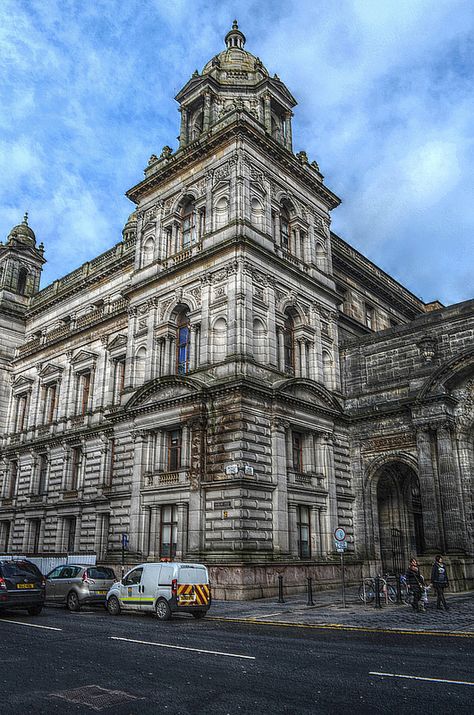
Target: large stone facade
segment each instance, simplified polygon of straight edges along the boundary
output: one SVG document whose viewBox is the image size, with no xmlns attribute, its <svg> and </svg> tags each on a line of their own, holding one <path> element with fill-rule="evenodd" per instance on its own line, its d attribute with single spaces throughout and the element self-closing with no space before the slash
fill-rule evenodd
<svg viewBox="0 0 474 715">
<path fill-rule="evenodd" d="M 245 39 L 235 23 L 221 52 L 177 94 L 181 114 L 180 147 L 150 158 L 143 180 L 127 193 L 136 206 L 117 245 L 39 292 L 43 252 L 25 219 L 0 247 L 0 320 L 3 338 L 0 349 L 0 553 L 94 552 L 103 563 L 120 563 L 122 533 L 128 534 L 127 563 L 168 558 L 200 560 L 210 565 L 217 597 L 253 598 L 274 592 L 277 573 L 285 573 L 287 587 L 301 589 L 307 574 L 316 575 L 320 587 L 332 584 L 339 576 L 332 532 L 342 525 L 348 534 L 347 576 L 354 581 L 369 569 L 398 569 L 414 551 L 428 559 L 437 551 L 447 552 L 459 588 L 472 582 L 472 499 L 474 399 L 473 302 L 449 307 L 426 305 L 330 231 L 330 213 L 340 201 L 325 185 L 317 164 L 292 151 L 291 119 L 295 101 L 285 85 L 244 48 Z"/>
</svg>

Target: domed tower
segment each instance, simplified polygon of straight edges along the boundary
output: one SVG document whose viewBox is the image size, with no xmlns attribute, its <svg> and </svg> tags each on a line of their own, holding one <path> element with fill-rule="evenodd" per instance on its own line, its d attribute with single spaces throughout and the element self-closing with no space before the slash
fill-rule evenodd
<svg viewBox="0 0 474 715">
<path fill-rule="evenodd" d="M 181 119 L 180 138 L 180 149 L 187 146 L 222 124 L 233 110 L 240 109 L 247 111 L 261 126 L 262 131 L 270 135 L 279 143 L 291 151 L 292 147 L 291 118 L 296 101 L 283 83 L 276 75 L 272 79 L 260 59 L 244 49 L 246 41 L 245 35 L 240 31 L 236 20 L 225 38 L 226 49 L 211 59 L 205 66 L 200 75 L 197 71 L 175 98 L 180 104 Z"/>
<path fill-rule="evenodd" d="M 28 215 L 26 212 L 22 223 L 12 228 L 7 238 L 6 244 L 0 244 L 0 290 L 8 293 L 8 299 L 20 305 L 28 303 L 26 299 L 38 292 L 42 267 L 45 262 L 43 245 L 36 246 L 36 238 L 34 232 L 28 224 Z"/>
</svg>

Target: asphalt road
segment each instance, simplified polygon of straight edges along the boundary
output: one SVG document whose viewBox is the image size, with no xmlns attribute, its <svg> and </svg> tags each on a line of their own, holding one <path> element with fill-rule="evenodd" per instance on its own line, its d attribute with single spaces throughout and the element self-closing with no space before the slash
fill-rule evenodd
<svg viewBox="0 0 474 715">
<path fill-rule="evenodd" d="M 261 713 L 347 713 L 474 713 L 474 639 L 467 637 L 387 634 L 233 623 L 181 616 L 162 624 L 149 615 L 122 615 L 115 618 L 100 610 L 84 610 L 75 615 L 55 606 L 36 618 L 12 611 L 0 617 L 0 712 L 4 715 L 24 713 L 113 713 L 118 715 L 175 713 L 179 715 Z"/>
</svg>

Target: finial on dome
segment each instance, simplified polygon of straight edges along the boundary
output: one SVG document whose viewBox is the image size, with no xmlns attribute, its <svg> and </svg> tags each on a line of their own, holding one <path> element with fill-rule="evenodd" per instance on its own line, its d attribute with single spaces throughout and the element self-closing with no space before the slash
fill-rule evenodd
<svg viewBox="0 0 474 715">
<path fill-rule="evenodd" d="M 24 215 L 23 222 L 23 223 L 28 226 L 28 213 L 26 210 Z"/>
<path fill-rule="evenodd" d="M 237 20 L 233 20 L 232 29 L 228 32 L 225 38 L 225 43 L 228 49 L 236 48 L 243 49 L 246 41 L 244 34 L 239 30 Z"/>
</svg>

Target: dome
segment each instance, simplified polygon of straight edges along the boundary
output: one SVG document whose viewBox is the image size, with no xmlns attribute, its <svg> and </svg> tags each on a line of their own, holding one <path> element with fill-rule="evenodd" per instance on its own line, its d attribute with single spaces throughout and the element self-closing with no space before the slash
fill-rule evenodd
<svg viewBox="0 0 474 715">
<path fill-rule="evenodd" d="M 245 41 L 245 37 L 238 27 L 237 21 L 234 21 L 232 29 L 227 34 L 225 38 L 226 49 L 211 59 L 204 67 L 202 73 L 203 76 L 210 75 L 214 77 L 222 84 L 232 84 L 249 81 L 254 82 L 259 81 L 270 74 L 259 59 L 244 49 Z"/>
<path fill-rule="evenodd" d="M 7 241 L 9 242 L 14 241 L 18 241 L 24 243 L 36 245 L 36 237 L 34 232 L 28 224 L 28 213 L 25 213 L 24 218 L 22 223 L 12 228 L 8 236 Z"/>
<path fill-rule="evenodd" d="M 124 230 L 127 229 L 135 228 L 137 223 L 137 212 L 135 209 L 129 216 L 124 226 Z"/>
</svg>

